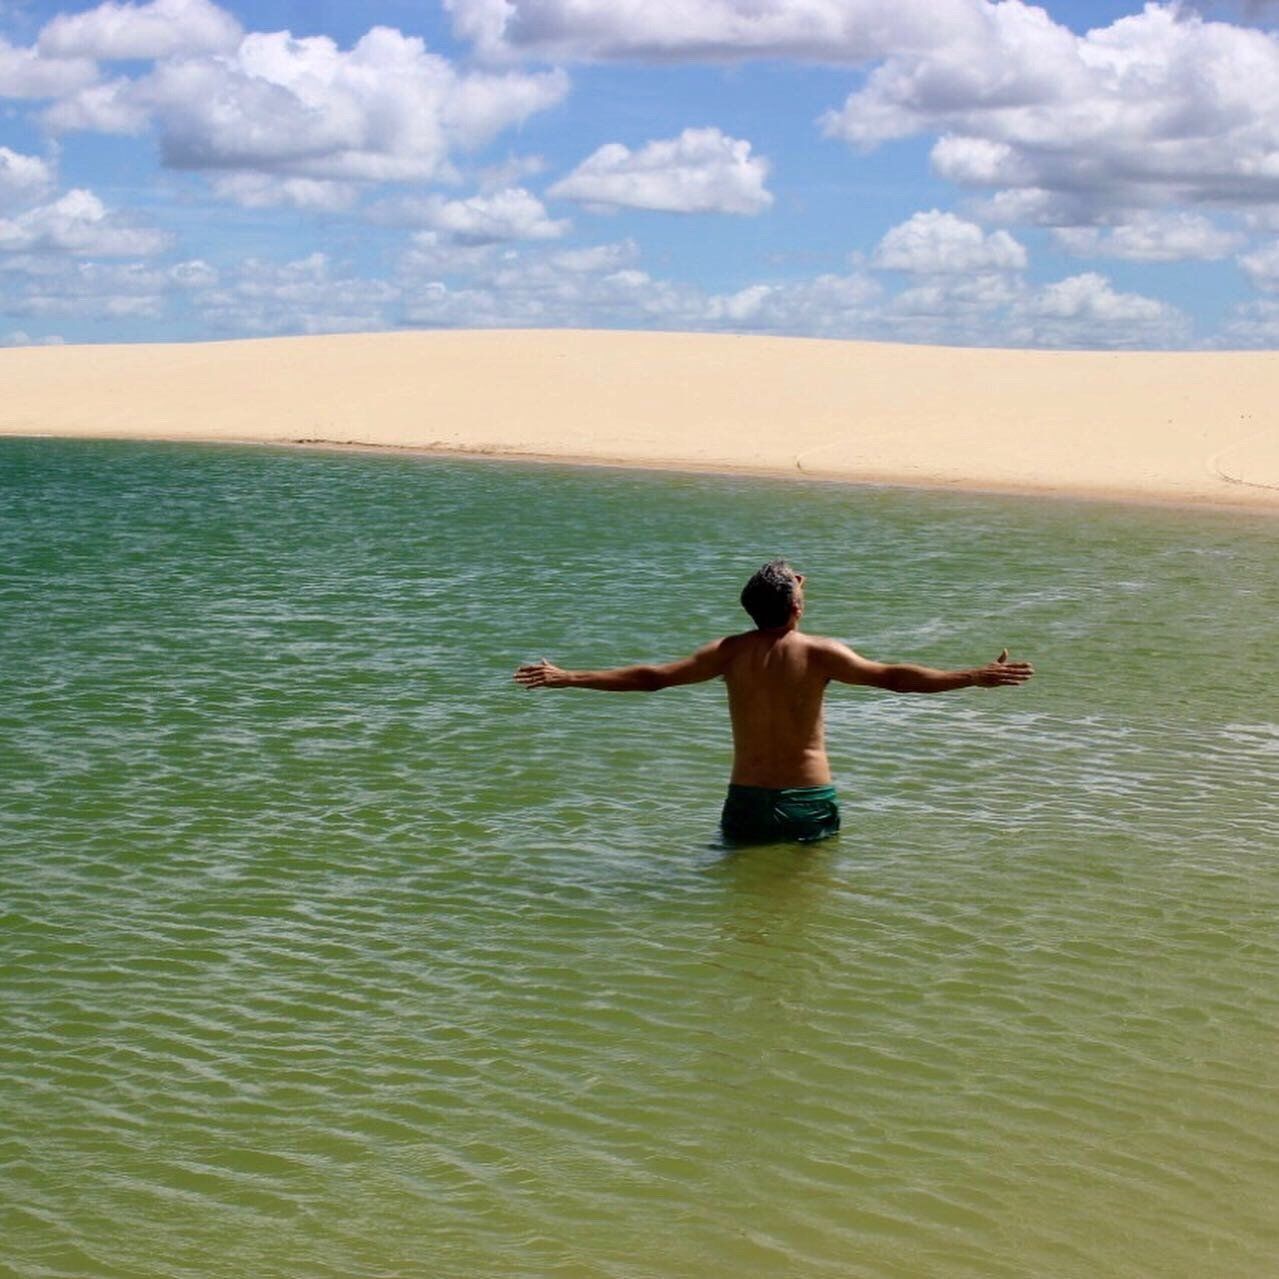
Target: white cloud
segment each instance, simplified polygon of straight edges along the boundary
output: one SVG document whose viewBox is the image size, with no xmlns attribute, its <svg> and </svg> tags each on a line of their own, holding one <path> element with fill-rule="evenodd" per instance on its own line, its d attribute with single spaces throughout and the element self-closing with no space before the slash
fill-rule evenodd
<svg viewBox="0 0 1279 1279">
<path fill-rule="evenodd" d="M 640 267 L 638 246 L 630 240 L 569 250 L 511 249 L 450 260 L 419 244 L 402 259 L 397 277 L 404 283 L 403 319 L 406 323 L 433 326 L 488 326 L 613 327 L 813 333 L 835 336 L 871 336 L 882 331 L 875 304 L 882 294 L 878 283 L 864 274 L 832 275 L 785 283 L 754 283 L 730 293 L 712 294 L 686 284 L 659 278 Z"/>
<path fill-rule="evenodd" d="M 14 330 L 4 334 L 0 334 L 0 347 L 19 347 L 45 345 L 61 345 L 65 342 L 61 336 L 53 335 L 38 337 L 33 337 L 23 330 Z"/>
<path fill-rule="evenodd" d="M 489 193 L 520 185 L 528 179 L 539 175 L 546 170 L 546 162 L 542 156 L 532 155 L 528 156 L 510 156 L 503 162 L 481 169 L 475 176 L 477 186 L 482 193 Z"/>
<path fill-rule="evenodd" d="M 1242 220 L 1245 226 L 1254 231 L 1271 232 L 1279 232 L 1279 204 L 1247 210 L 1242 214 Z"/>
<path fill-rule="evenodd" d="M 790 0 L 444 0 L 458 37 L 472 42 L 482 56 L 499 59 L 523 56 L 554 60 L 636 59 L 649 61 L 763 59 L 795 59 L 829 63 L 855 64 L 886 55 L 888 51 L 927 48 L 954 37 L 972 25 L 976 4 L 968 0 Z"/>
<path fill-rule="evenodd" d="M 167 272 L 168 279 L 178 288 L 191 289 L 213 287 L 218 281 L 218 272 L 213 266 L 201 259 L 190 259 L 171 266 Z"/>
<path fill-rule="evenodd" d="M 369 221 L 382 225 L 428 229 L 414 236 L 415 245 L 430 255 L 456 247 L 473 250 L 513 241 L 557 239 L 571 227 L 570 221 L 550 218 L 542 202 L 524 188 L 512 187 L 498 190 L 485 190 L 470 198 L 450 200 L 438 195 L 392 197 L 367 206 L 365 214 Z"/>
<path fill-rule="evenodd" d="M 1001 230 L 986 234 L 978 225 L 935 209 L 917 213 L 885 234 L 875 251 L 872 261 L 879 269 L 894 269 L 920 274 L 967 273 L 981 271 L 1012 271 L 1024 269 L 1027 263 L 1026 250 L 1010 234 Z"/>
<path fill-rule="evenodd" d="M 933 150 L 936 171 L 958 182 L 1013 192 L 1003 212 L 1015 216 L 1017 195 L 1033 196 L 1022 211 L 1036 221 L 1114 222 L 1116 212 L 1189 203 L 1275 202 L 1279 197 L 1279 34 L 1202 19 L 1181 7 L 1148 2 L 1142 12 L 1080 36 L 1053 22 L 1044 11 L 1013 0 L 998 5 L 972 0 L 973 25 L 962 38 L 914 52 L 893 52 L 824 124 L 826 132 L 866 150 L 890 139 L 931 132 L 944 135 Z"/>
<path fill-rule="evenodd" d="M 410 237 L 409 246 L 400 256 L 397 278 L 434 279 L 445 276 L 474 275 L 491 266 L 501 247 L 493 243 L 482 245 L 460 245 L 433 231 L 418 231 Z"/>
<path fill-rule="evenodd" d="M 1026 180 L 1030 171 L 1013 148 L 1006 142 L 976 137 L 965 137 L 948 134 L 939 139 L 933 146 L 930 157 L 933 169 L 942 177 L 963 185 L 998 186 Z"/>
<path fill-rule="evenodd" d="M 359 191 L 355 184 L 308 178 L 279 178 L 266 174 L 240 172 L 213 176 L 213 189 L 218 196 L 244 207 L 257 209 L 283 207 L 312 211 L 334 212 L 348 209 L 357 202 Z"/>
<path fill-rule="evenodd" d="M 823 337 L 1007 346 L 1132 347 L 1185 345 L 1190 330 L 1185 316 L 1175 308 L 1152 298 L 1117 292 L 1103 276 L 1088 274 L 1032 290 L 1018 271 L 993 270 L 923 274 L 909 288 L 890 294 L 878 278 L 863 270 L 783 281 L 752 281 L 718 294 L 655 276 L 641 266 L 633 241 L 585 250 L 473 250 L 451 260 L 436 242 L 433 248 L 419 244 L 403 257 L 396 277 L 403 289 L 400 316 L 405 323 L 437 327 L 618 327 L 776 333 Z"/>
<path fill-rule="evenodd" d="M 966 319 L 975 315 L 988 315 L 1019 300 L 1024 296 L 1025 287 L 1021 280 L 1002 273 L 986 273 L 973 275 L 934 277 L 903 290 L 892 298 L 889 309 L 895 316 Z"/>
<path fill-rule="evenodd" d="M 51 189 L 54 183 L 54 175 L 50 165 L 37 157 L 25 155 L 0 145 L 0 208 L 21 204 L 26 204 L 39 199 Z"/>
<path fill-rule="evenodd" d="M 421 203 L 420 214 L 423 224 L 441 233 L 451 243 L 476 246 L 519 240 L 539 240 L 559 238 L 569 227 L 569 221 L 550 219 L 542 202 L 523 188 L 511 188 L 489 195 L 479 195 L 463 200 L 448 201 L 438 197 L 429 197 Z"/>
<path fill-rule="evenodd" d="M 1013 308 L 1011 332 L 1019 343 L 1033 346 L 1106 347 L 1143 347 L 1183 345 L 1188 335 L 1188 322 L 1182 311 L 1164 302 L 1137 294 L 1115 292 L 1108 279 L 1090 271 L 1046 286 Z"/>
<path fill-rule="evenodd" d="M 41 57 L 35 50 L 15 47 L 0 37 L 0 98 L 34 99 L 53 98 L 78 90 L 94 82 L 98 75 L 96 66 L 90 59 L 53 59 Z"/>
<path fill-rule="evenodd" d="M 628 207 L 667 212 L 755 214 L 770 206 L 774 197 L 763 187 L 768 171 L 768 161 L 751 155 L 751 143 L 729 137 L 716 128 L 688 128 L 675 139 L 653 141 L 633 152 L 620 143 L 608 143 L 586 159 L 576 170 L 550 188 L 549 195 L 607 207 Z"/>
<path fill-rule="evenodd" d="M 709 298 L 703 327 L 721 327 L 735 330 L 834 337 L 870 336 L 877 331 L 881 288 L 873 279 L 858 272 L 847 275 L 823 274 L 812 279 L 776 284 L 753 284 L 730 294 Z"/>
<path fill-rule="evenodd" d="M 1240 305 L 1236 308 L 1223 328 L 1221 339 L 1216 345 L 1240 347 L 1274 348 L 1279 346 L 1279 301 L 1266 298 Z"/>
<path fill-rule="evenodd" d="M 1142 321 L 1155 318 L 1166 305 L 1137 295 L 1115 293 L 1106 277 L 1090 272 L 1071 277 L 1044 287 L 1025 305 L 1026 314 L 1062 319 L 1074 319 L 1084 317 L 1108 320 L 1125 320 Z"/>
<path fill-rule="evenodd" d="M 118 214 L 112 213 L 92 191 L 77 188 L 69 191 L 52 203 L 34 208 L 7 219 L 0 219 L 0 251 L 69 253 L 84 256 L 147 256 L 164 251 L 171 244 L 171 236 L 159 230 L 134 225 Z"/>
<path fill-rule="evenodd" d="M 422 40 L 387 28 L 373 28 L 348 51 L 324 36 L 296 39 L 286 32 L 248 34 L 232 52 L 165 58 L 147 75 L 69 93 L 45 115 L 50 128 L 129 133 L 154 124 L 166 165 L 182 169 L 253 172 L 330 182 L 419 180 L 450 176 L 450 152 L 488 143 L 497 133 L 562 100 L 569 85 L 564 73 L 458 73 L 446 59 L 428 52 Z M 300 188 L 280 196 L 297 204 Z"/>
<path fill-rule="evenodd" d="M 1116 258 L 1136 261 L 1155 262 L 1221 259 L 1240 245 L 1243 236 L 1216 227 L 1207 217 L 1184 212 L 1161 214 L 1142 214 L 1127 223 L 1107 228 L 1091 226 L 1055 228 L 1054 239 L 1060 247 L 1078 256 Z"/>
<path fill-rule="evenodd" d="M 561 102 L 569 91 L 568 77 L 560 70 L 534 75 L 516 73 L 496 74 L 473 73 L 459 76 L 441 59 L 441 63 L 449 72 L 448 97 L 443 109 L 444 121 L 451 137 L 466 149 L 487 144 L 503 130 Z"/>
<path fill-rule="evenodd" d="M 10 298 L 7 307 L 14 314 L 29 317 L 72 317 L 79 321 L 99 319 L 159 318 L 166 314 L 173 298 L 216 284 L 217 274 L 207 263 L 197 259 L 162 268 L 137 262 L 123 263 L 88 262 L 46 257 L 20 260 L 18 275 L 25 277 L 23 284 Z"/>
<path fill-rule="evenodd" d="M 363 278 L 335 264 L 322 252 L 282 264 L 253 259 L 243 261 L 235 277 L 197 294 L 194 305 L 214 328 L 230 334 L 268 335 L 286 333 L 314 333 L 375 330 L 393 327 L 401 288 L 389 281 Z"/>
<path fill-rule="evenodd" d="M 627 267 L 611 270 L 573 272 L 554 267 L 549 254 L 531 256 L 517 255 L 492 263 L 486 271 L 461 286 L 452 286 L 437 279 L 407 280 L 402 314 L 406 323 L 429 326 L 506 327 L 622 326 L 640 328 L 705 328 L 706 299 L 696 288 L 653 278 L 643 270 Z"/>
<path fill-rule="evenodd" d="M 57 58 L 84 58 L 100 60 L 157 59 L 181 54 L 228 52 L 236 47 L 243 33 L 239 23 L 228 13 L 206 0 L 154 0 L 141 4 L 108 2 L 81 13 L 56 15 L 41 31 L 37 46 L 41 56 Z"/>
<path fill-rule="evenodd" d="M 1109 206 L 1113 203 L 1109 192 L 1050 190 L 1035 186 L 1003 189 L 990 197 L 971 201 L 971 212 L 985 221 L 1007 225 L 1034 225 L 1054 228 L 1097 224 L 1127 213 L 1123 207 L 1116 211 Z"/>
<path fill-rule="evenodd" d="M 1279 239 L 1250 253 L 1238 257 L 1237 262 L 1255 286 L 1266 291 L 1279 290 Z"/>
<path fill-rule="evenodd" d="M 54 132 L 91 131 L 124 135 L 142 133 L 149 125 L 149 106 L 138 93 L 136 83 L 126 78 L 118 78 L 108 82 L 93 84 L 61 98 L 46 109 L 43 117 L 46 127 Z"/>
<path fill-rule="evenodd" d="M 1009 141 L 1000 131 L 968 128 L 969 117 L 1001 119 L 1047 105 L 1060 109 L 1068 107 L 1069 91 L 1086 92 L 1090 83 L 1078 50 L 1079 39 L 1040 10 L 1018 2 L 995 5 L 982 0 L 972 0 L 967 6 L 970 20 L 954 37 L 915 51 L 885 49 L 886 60 L 874 70 L 863 87 L 851 95 L 841 111 L 828 113 L 823 122 L 828 133 L 864 147 L 926 131 L 947 131 L 957 138 Z"/>
<path fill-rule="evenodd" d="M 639 259 L 639 248 L 635 241 L 628 238 L 627 240 L 556 252 L 549 260 L 553 268 L 576 273 L 611 272 L 631 265 Z"/>
</svg>

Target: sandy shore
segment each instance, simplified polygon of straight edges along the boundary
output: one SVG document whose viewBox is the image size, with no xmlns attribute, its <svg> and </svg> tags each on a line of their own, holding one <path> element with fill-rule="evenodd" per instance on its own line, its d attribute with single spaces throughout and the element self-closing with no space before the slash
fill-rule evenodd
<svg viewBox="0 0 1279 1279">
<path fill-rule="evenodd" d="M 1048 493 L 1279 510 L 1279 353 L 1099 353 L 981 350 L 759 337 L 566 331 L 481 331 L 352 335 L 192 344 L 0 349 L 0 434 L 344 444 L 802 476 L 978 490 Z"/>
</svg>

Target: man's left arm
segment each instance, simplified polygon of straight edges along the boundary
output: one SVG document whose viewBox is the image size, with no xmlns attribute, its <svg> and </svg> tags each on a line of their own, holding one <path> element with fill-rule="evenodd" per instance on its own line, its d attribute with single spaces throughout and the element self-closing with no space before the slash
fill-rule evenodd
<svg viewBox="0 0 1279 1279">
<path fill-rule="evenodd" d="M 1027 662 L 1009 662 L 1007 649 L 1003 650 L 995 660 L 981 667 L 953 670 L 941 670 L 909 663 L 885 663 L 866 659 L 838 641 L 820 640 L 818 651 L 831 678 L 841 683 L 866 685 L 894 692 L 911 693 L 937 693 L 973 687 L 985 688 L 1021 685 L 1034 675 L 1033 667 Z"/>
<path fill-rule="evenodd" d="M 725 665 L 724 641 L 720 639 L 705 645 L 689 656 L 662 665 L 639 665 L 594 671 L 566 670 L 555 666 L 544 659 L 537 663 L 521 665 L 515 672 L 514 680 L 524 688 L 578 688 L 618 692 L 651 692 L 670 687 L 706 681 L 723 674 Z"/>
</svg>

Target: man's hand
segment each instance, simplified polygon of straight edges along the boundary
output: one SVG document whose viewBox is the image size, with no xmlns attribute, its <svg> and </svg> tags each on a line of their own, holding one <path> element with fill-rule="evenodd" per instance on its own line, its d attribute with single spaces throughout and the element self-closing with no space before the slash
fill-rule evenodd
<svg viewBox="0 0 1279 1279">
<path fill-rule="evenodd" d="M 975 686 L 984 687 L 1012 686 L 1024 683 L 1034 674 L 1033 667 L 1027 662 L 1008 662 L 1008 650 L 1004 649 L 994 661 L 981 668 L 975 669 L 971 672 Z"/>
<path fill-rule="evenodd" d="M 542 658 L 538 663 L 521 665 L 514 674 L 513 679 L 524 688 L 544 687 L 549 688 L 565 687 L 570 682 L 569 673 L 549 663 L 546 658 Z"/>
</svg>

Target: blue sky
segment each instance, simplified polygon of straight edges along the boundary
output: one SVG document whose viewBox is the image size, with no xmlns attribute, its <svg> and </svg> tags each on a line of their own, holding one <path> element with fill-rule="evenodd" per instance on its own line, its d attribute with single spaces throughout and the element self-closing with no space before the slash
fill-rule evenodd
<svg viewBox="0 0 1279 1279">
<path fill-rule="evenodd" d="M 96 5 L 0 0 L 0 344 L 183 340 L 360 330 L 489 326 L 702 330 L 957 344 L 1116 349 L 1279 347 L 1279 4 L 1079 2 L 1034 7 L 1015 0 L 263 0 L 116 0 Z"/>
</svg>

